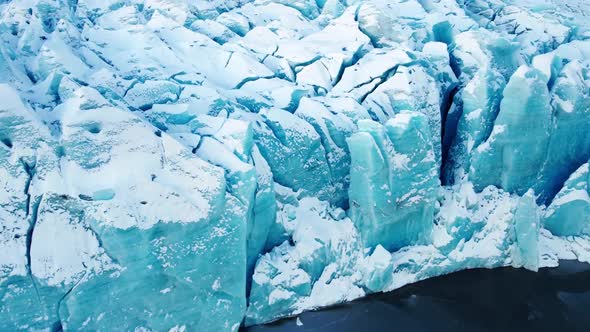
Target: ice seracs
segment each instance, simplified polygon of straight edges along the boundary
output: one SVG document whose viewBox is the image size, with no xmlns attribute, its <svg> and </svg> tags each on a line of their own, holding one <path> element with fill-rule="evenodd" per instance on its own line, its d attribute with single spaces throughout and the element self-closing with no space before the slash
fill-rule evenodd
<svg viewBox="0 0 590 332">
<path fill-rule="evenodd" d="M 560 259 L 590 260 L 590 209 L 588 165 L 590 150 L 588 10 L 584 1 L 530 0 L 511 1 L 253 0 L 78 0 L 13 0 L 0 3 L 0 268 L 0 330 L 48 330 L 236 331 L 242 325 L 259 324 L 463 269 L 514 266 L 532 270 L 557 265 Z"/>
<path fill-rule="evenodd" d="M 495 185 L 508 191 L 517 193 L 521 195 L 534 185 L 537 175 L 537 171 L 541 166 L 546 155 L 546 148 L 548 143 L 551 118 L 549 103 L 549 94 L 547 86 L 540 71 L 522 65 L 515 73 L 505 87 L 499 113 L 495 121 L 491 134 L 484 144 L 480 145 L 473 154 L 469 177 L 480 191 L 487 185 Z"/>
<path fill-rule="evenodd" d="M 555 197 L 551 204 L 547 209 L 543 220 L 544 226 L 554 234 L 562 236 L 588 235 L 588 209 L 590 209 L 590 179 L 588 163 L 586 163 L 570 176 L 562 188 Z"/>
<path fill-rule="evenodd" d="M 439 187 L 438 170 L 433 151 L 430 130 L 425 116 L 419 113 L 398 113 L 383 126 L 375 122 L 368 120 L 359 122 L 359 131 L 348 140 L 352 161 L 351 167 L 350 208 L 351 218 L 362 236 L 364 246 L 371 248 L 379 244 L 388 250 L 396 250 L 412 243 L 419 244 L 425 242 L 430 236 L 435 207 L 435 203 Z"/>
</svg>

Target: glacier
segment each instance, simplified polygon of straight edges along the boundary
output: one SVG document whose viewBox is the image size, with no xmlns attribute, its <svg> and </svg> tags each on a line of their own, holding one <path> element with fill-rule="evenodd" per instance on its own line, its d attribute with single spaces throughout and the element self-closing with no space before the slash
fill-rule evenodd
<svg viewBox="0 0 590 332">
<path fill-rule="evenodd" d="M 0 331 L 59 331 L 231 331 L 362 297 L 370 293 L 390 291 L 417 281 L 465 269 L 511 266 L 535 271 L 568 258 L 590 263 L 590 12 L 588 1 L 524 0 L 0 0 L 0 276 Z"/>
</svg>

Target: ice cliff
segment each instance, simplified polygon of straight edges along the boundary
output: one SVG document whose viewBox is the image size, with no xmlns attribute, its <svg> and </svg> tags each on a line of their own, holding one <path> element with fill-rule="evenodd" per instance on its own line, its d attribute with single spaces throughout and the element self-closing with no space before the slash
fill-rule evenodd
<svg viewBox="0 0 590 332">
<path fill-rule="evenodd" d="M 590 5 L 586 1 L 518 0 L 0 0 L 0 330 L 99 331 L 236 331 L 242 325 L 258 324 L 462 269 L 513 266 L 536 270 L 569 258 L 590 262 L 590 170 Z"/>
</svg>

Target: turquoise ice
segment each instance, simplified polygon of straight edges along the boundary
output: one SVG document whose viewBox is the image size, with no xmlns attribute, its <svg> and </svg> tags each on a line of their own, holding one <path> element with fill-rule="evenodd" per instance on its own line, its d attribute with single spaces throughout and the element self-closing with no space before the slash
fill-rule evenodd
<svg viewBox="0 0 590 332">
<path fill-rule="evenodd" d="M 351 184 L 349 194 L 351 205 L 351 219 L 360 231 L 365 247 L 373 247 L 379 244 L 389 250 L 396 250 L 413 243 L 424 243 L 429 239 L 435 210 L 435 203 L 439 187 L 438 170 L 432 146 L 432 138 L 426 116 L 416 112 L 404 112 L 396 115 L 383 126 L 373 121 L 359 121 L 359 132 L 352 135 L 348 142 L 351 153 Z"/>
<path fill-rule="evenodd" d="M 588 163 L 590 156 L 590 34 L 587 1 L 321 0 L 103 0 L 0 0 L 0 289 L 0 330 L 39 330 L 236 331 L 243 325 L 260 324 L 464 269 L 509 266 L 534 270 L 559 264 L 560 258 L 590 262 L 590 209 Z"/>
<path fill-rule="evenodd" d="M 539 248 L 538 250 L 540 224 L 541 224 L 538 208 L 535 202 L 534 192 L 530 190 L 525 195 L 520 198 L 514 214 L 516 251 L 514 258 L 516 265 L 525 267 L 530 270 L 537 271 L 539 267 Z"/>
<path fill-rule="evenodd" d="M 534 185 L 537 178 L 537 174 L 543 163 L 546 155 L 551 123 L 551 118 L 549 102 L 550 98 L 543 74 L 538 70 L 523 66 L 518 69 L 505 87 L 499 113 L 491 133 L 486 142 L 478 147 L 474 152 L 469 176 L 479 191 L 490 184 L 521 195 Z"/>
<path fill-rule="evenodd" d="M 543 221 L 546 228 L 556 235 L 567 236 L 586 234 L 590 231 L 588 228 L 588 212 L 590 208 L 590 174 L 588 170 L 588 162 L 573 173 L 565 183 L 563 187 L 555 197 L 551 204 L 546 211 Z"/>
</svg>

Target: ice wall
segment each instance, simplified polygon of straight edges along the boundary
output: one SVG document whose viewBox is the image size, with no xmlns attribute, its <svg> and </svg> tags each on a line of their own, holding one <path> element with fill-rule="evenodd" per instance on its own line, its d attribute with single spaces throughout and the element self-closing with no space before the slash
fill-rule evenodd
<svg viewBox="0 0 590 332">
<path fill-rule="evenodd" d="M 258 324 L 463 269 L 511 266 L 532 269 L 557 265 L 560 258 L 590 261 L 588 163 L 590 156 L 590 35 L 587 22 L 590 6 L 582 1 L 503 1 L 265 0 L 197 1 L 175 0 L 24 0 L 0 2 L 0 253 L 0 330 L 57 330 L 236 331 L 241 324 Z"/>
</svg>

